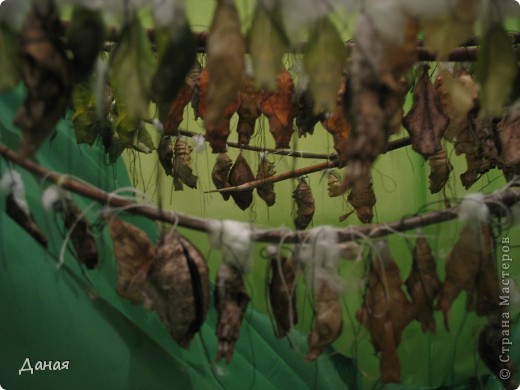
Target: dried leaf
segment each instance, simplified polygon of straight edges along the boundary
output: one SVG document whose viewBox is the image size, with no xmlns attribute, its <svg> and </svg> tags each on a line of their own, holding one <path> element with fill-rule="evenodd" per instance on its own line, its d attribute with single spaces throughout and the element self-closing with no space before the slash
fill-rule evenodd
<svg viewBox="0 0 520 390">
<path fill-rule="evenodd" d="M 90 224 L 80 208 L 69 198 L 64 198 L 63 211 L 62 209 L 64 224 L 67 231 L 70 231 L 70 238 L 76 253 L 79 262 L 85 265 L 87 269 L 93 269 L 97 267 L 98 263 L 98 250 L 96 242 L 91 230 Z"/>
<path fill-rule="evenodd" d="M 478 351 L 481 358 L 493 375 L 501 379 L 503 385 L 506 390 L 514 390 L 518 389 L 519 384 L 516 378 L 517 369 L 512 358 L 504 359 L 503 347 L 504 335 L 503 333 L 504 329 L 501 315 L 490 317 L 488 322 L 479 334 L 478 341 Z M 510 376 L 503 376 L 504 371 Z"/>
<path fill-rule="evenodd" d="M 425 33 L 425 46 L 433 53 L 437 55 L 437 59 L 442 60 L 446 60 L 449 54 L 453 49 L 469 40 L 474 35 L 474 24 L 477 17 L 477 10 L 478 2 L 474 0 L 456 0 L 451 7 L 447 9 L 445 14 L 439 17 L 433 18 L 429 18 L 423 21 L 423 29 Z"/>
<path fill-rule="evenodd" d="M 502 154 L 501 158 L 504 164 L 509 167 L 520 167 L 520 101 L 514 104 L 509 110 L 505 117 L 500 122 L 498 126 L 501 144 Z"/>
<path fill-rule="evenodd" d="M 397 350 L 401 340 L 402 333 L 407 326 L 415 317 L 414 308 L 402 290 L 402 282 L 398 266 L 392 258 L 387 243 L 382 241 L 378 245 L 378 249 L 372 254 L 367 282 L 367 288 L 363 304 L 356 314 L 357 320 L 366 327 L 371 336 L 371 341 L 377 353 L 381 352 L 380 359 L 381 383 L 400 383 L 400 364 L 398 359 Z"/>
<path fill-rule="evenodd" d="M 245 287 L 243 277 L 239 271 L 233 266 L 223 262 L 218 271 L 214 296 L 216 309 L 218 313 L 218 321 L 217 330 L 218 344 L 217 361 L 224 357 L 227 363 L 231 361 L 235 344 L 239 336 L 242 320 L 248 305 L 250 298 Z"/>
<path fill-rule="evenodd" d="M 193 337 L 200 329 L 205 319 L 210 304 L 209 269 L 203 256 L 190 242 L 172 229 L 167 234 L 163 236 L 158 244 L 156 256 L 150 269 L 148 278 L 152 287 L 155 291 L 150 307 L 157 312 L 161 320 L 173 338 L 184 348 L 188 348 Z"/>
<path fill-rule="evenodd" d="M 445 186 L 448 180 L 453 167 L 448 159 L 445 149 L 441 145 L 441 149 L 434 154 L 429 157 L 428 161 L 430 168 L 429 183 L 430 181 L 429 188 L 430 192 L 433 194 L 440 192 Z"/>
<path fill-rule="evenodd" d="M 342 84 L 342 74 L 346 59 L 346 49 L 345 45 L 334 26 L 327 16 L 316 20 L 311 29 L 308 43 L 305 49 L 303 59 L 305 71 L 309 77 L 309 88 L 314 100 L 314 113 L 317 114 L 322 111 L 329 112 L 336 110 L 336 98 L 339 90 Z"/>
<path fill-rule="evenodd" d="M 173 167 L 173 173 L 174 183 L 178 180 L 182 181 L 186 185 L 191 188 L 197 188 L 197 177 L 193 174 L 191 166 L 191 154 L 192 150 L 190 146 L 185 142 L 178 138 L 175 144 L 174 150 Z M 182 183 L 179 188 L 182 190 Z M 177 190 L 177 186 L 175 189 Z"/>
<path fill-rule="evenodd" d="M 200 65 L 197 63 L 187 75 L 184 84 L 180 89 L 172 102 L 166 117 L 163 121 L 163 125 L 164 133 L 168 135 L 177 135 L 179 127 L 183 119 L 184 110 L 187 104 L 192 100 L 200 72 Z"/>
<path fill-rule="evenodd" d="M 483 38 L 479 48 L 477 64 L 477 79 L 480 85 L 479 98 L 481 109 L 481 115 L 485 117 L 502 117 L 503 110 L 513 89 L 514 82 L 518 71 L 517 58 L 510 41 L 509 37 L 501 24 L 493 24 L 487 31 Z"/>
<path fill-rule="evenodd" d="M 111 61 L 110 65 L 112 77 L 117 90 L 117 95 L 124 104 L 131 116 L 135 118 L 145 118 L 149 116 L 149 105 L 152 94 L 151 85 L 155 66 L 155 62 L 151 46 L 145 31 L 138 16 L 134 14 L 131 19 L 124 27 L 122 31 L 117 45 L 111 57 Z"/>
<path fill-rule="evenodd" d="M 91 75 L 99 53 L 103 48 L 105 40 L 105 28 L 100 11 L 91 10 L 87 8 L 79 6 L 75 7 L 67 31 L 67 38 L 68 48 L 72 53 L 72 58 L 71 63 L 75 82 L 86 82 Z"/>
<path fill-rule="evenodd" d="M 293 221 L 297 230 L 304 230 L 308 226 L 312 220 L 315 210 L 315 202 L 312 194 L 311 187 L 309 186 L 304 178 L 300 178 L 297 186 L 292 195 L 295 201 L 297 209 L 296 216 Z"/>
<path fill-rule="evenodd" d="M 13 88 L 18 84 L 21 75 L 20 68 L 20 59 L 18 53 L 18 41 L 14 32 L 7 26 L 0 22 L 0 69 L 3 69 L 0 73 L 0 93 Z"/>
<path fill-rule="evenodd" d="M 475 102 L 478 95 L 478 87 L 470 75 L 464 71 L 460 72 L 456 77 L 444 69 L 436 79 L 435 86 L 440 103 L 443 111 L 449 119 L 449 123 L 444 134 L 444 138 L 451 142 L 463 131 L 468 127 L 468 114 L 475 106 Z"/>
<path fill-rule="evenodd" d="M 441 283 L 437 274 L 435 261 L 431 252 L 431 249 L 425 237 L 420 235 L 416 241 L 413 253 L 413 257 L 412 270 L 406 282 L 407 289 L 412 299 L 416 314 L 416 319 L 421 323 L 422 331 L 436 333 L 436 323 L 433 315 L 434 307 L 434 301 L 439 293 L 441 288 Z"/>
<path fill-rule="evenodd" d="M 22 129 L 22 138 L 20 153 L 22 157 L 28 157 L 35 153 L 43 141 L 66 111 L 71 92 L 72 84 L 69 61 L 59 39 L 61 32 L 60 24 L 56 10 L 52 3 L 41 3 L 37 5 L 33 3 L 33 8 L 28 16 L 21 33 L 21 43 L 20 52 L 22 59 L 23 80 L 27 89 L 27 97 L 14 118 L 14 124 Z"/>
<path fill-rule="evenodd" d="M 260 107 L 261 97 L 261 93 L 255 90 L 254 83 L 254 79 L 250 78 L 247 78 L 239 95 L 239 102 L 237 112 L 239 119 L 238 118 L 237 131 L 239 136 L 238 143 L 241 145 L 249 145 L 251 137 L 254 133 L 255 123 L 258 118 L 261 114 Z"/>
<path fill-rule="evenodd" d="M 214 184 L 217 189 L 225 188 L 230 186 L 228 179 L 233 163 L 232 161 L 226 153 L 218 153 L 215 164 L 212 171 L 212 180 Z M 230 198 L 230 193 L 224 193 L 220 193 L 226 201 Z"/>
<path fill-rule="evenodd" d="M 376 198 L 373 189 L 372 182 L 372 178 L 370 174 L 360 177 L 354 184 L 350 193 L 347 199 L 355 210 L 359 220 L 364 224 L 371 223 L 373 216 L 373 208 L 376 202 Z"/>
<path fill-rule="evenodd" d="M 248 43 L 253 70 L 257 86 L 262 89 L 266 89 L 271 91 L 276 89 L 276 79 L 282 67 L 282 58 L 287 50 L 289 43 L 283 28 L 277 5 L 273 7 L 269 7 L 263 2 L 257 2 L 257 5 L 248 35 Z"/>
<path fill-rule="evenodd" d="M 154 98 L 158 106 L 159 116 L 164 123 L 166 117 L 171 111 L 172 104 L 175 104 L 181 89 L 186 89 L 185 79 L 192 68 L 196 60 L 196 44 L 194 35 L 187 20 L 183 12 L 177 12 L 177 20 L 167 28 L 159 29 L 156 34 L 163 34 L 166 42 L 158 52 L 160 53 L 158 66 L 151 82 L 151 86 Z"/>
<path fill-rule="evenodd" d="M 149 301 L 147 273 L 156 253 L 155 248 L 148 238 L 145 233 L 136 227 L 113 216 L 107 215 L 105 218 L 109 226 L 114 248 L 114 254 L 118 270 L 118 277 L 116 291 L 119 295 L 135 304 L 143 304 Z"/>
<path fill-rule="evenodd" d="M 412 107 L 403 120 L 403 124 L 410 134 L 413 150 L 427 158 L 437 152 L 441 147 L 440 141 L 449 122 L 449 120 L 442 110 L 436 91 L 428 75 L 428 67 L 425 67 L 422 74 L 418 80 L 414 90 L 414 97 Z"/>
<path fill-rule="evenodd" d="M 48 238 L 38 226 L 31 215 L 27 215 L 27 214 L 19 205 L 16 201 L 12 193 L 7 196 L 5 206 L 6 214 L 10 217 L 23 229 L 41 245 L 47 248 L 48 244 Z"/>
<path fill-rule="evenodd" d="M 271 272 L 271 276 L 269 284 L 269 300 L 273 316 L 276 322 L 277 330 L 276 335 L 279 339 L 285 337 L 289 330 L 298 323 L 296 292 L 296 285 L 297 263 L 293 258 L 288 258 L 275 253 L 275 256 L 271 256 L 271 261 L 270 266 Z"/>
<path fill-rule="evenodd" d="M 317 359 L 324 349 L 331 345 L 341 334 L 343 326 L 343 317 L 338 292 L 325 283 L 321 283 L 320 287 L 314 294 L 314 312 L 315 314 L 312 331 L 308 334 L 308 348 L 306 356 L 306 361 L 312 361 Z"/>
<path fill-rule="evenodd" d="M 345 108 L 343 104 L 343 101 L 345 93 L 345 82 L 337 95 L 337 100 L 335 110 L 328 114 L 321 122 L 324 128 L 333 136 L 334 148 L 337 154 L 341 166 L 345 164 L 347 157 L 346 153 L 351 127 L 347 119 Z"/>
<path fill-rule="evenodd" d="M 274 191 L 274 183 L 270 183 L 268 184 L 261 185 L 256 188 L 258 196 L 263 200 L 264 200 L 268 207 L 274 206 L 276 199 L 276 194 Z M 262 180 L 271 177 L 276 173 L 274 164 L 270 162 L 264 157 L 261 160 L 259 164 L 257 173 L 256 180 Z"/>
<path fill-rule="evenodd" d="M 317 115 L 313 113 L 314 101 L 311 94 L 309 90 L 306 90 L 298 94 L 297 99 L 297 108 L 295 118 L 299 137 L 305 136 L 308 134 L 313 134 L 315 126 L 323 118 L 322 114 Z"/>
<path fill-rule="evenodd" d="M 336 171 L 330 170 L 328 172 L 328 186 L 327 188 L 329 197 L 336 197 L 342 195 L 343 192 L 341 187 L 341 183 L 340 176 Z"/>
<path fill-rule="evenodd" d="M 249 165 L 246 160 L 240 152 L 230 172 L 228 181 L 231 186 L 236 186 L 244 184 L 250 182 L 254 180 L 254 175 Z M 248 208 L 251 204 L 253 200 L 253 189 L 249 189 L 242 191 L 233 191 L 230 193 L 233 199 L 240 209 L 244 210 Z"/>
<path fill-rule="evenodd" d="M 293 102 L 293 92 L 294 86 L 292 78 L 289 72 L 285 68 L 277 75 L 277 90 L 271 93 L 266 93 L 261 104 L 261 112 L 268 118 L 269 122 L 270 131 L 275 140 L 276 148 L 288 148 L 293 131 L 294 133 L 293 124 L 294 113 Z"/>
<path fill-rule="evenodd" d="M 207 92 L 207 111 L 204 124 L 207 130 L 218 126 L 225 116 L 225 112 L 229 105 L 235 101 L 242 86 L 244 69 L 245 45 L 241 32 L 239 16 L 233 0 L 218 0 L 215 12 L 207 40 L 207 67 L 210 77 Z M 206 136 L 207 140 L 211 142 L 211 137 Z M 217 150 L 213 152 L 223 152 L 226 150 Z"/>
</svg>

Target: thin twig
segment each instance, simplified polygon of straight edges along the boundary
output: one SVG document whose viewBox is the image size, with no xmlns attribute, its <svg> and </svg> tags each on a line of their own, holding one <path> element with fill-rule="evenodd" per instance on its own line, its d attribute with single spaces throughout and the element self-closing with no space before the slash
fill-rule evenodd
<svg viewBox="0 0 520 390">
<path fill-rule="evenodd" d="M 204 193 L 227 192 L 238 192 L 253 189 L 266 184 L 274 183 L 294 178 L 329 169 L 334 168 L 339 166 L 339 161 L 335 159 L 327 162 L 321 163 L 275 175 L 264 179 L 256 180 L 236 186 L 206 191 Z M 398 149 L 410 145 L 411 141 L 409 137 L 405 137 L 394 141 L 390 141 L 386 152 Z"/>
<path fill-rule="evenodd" d="M 143 216 L 150 219 L 171 223 L 176 222 L 179 226 L 208 233 L 211 220 L 190 216 L 173 211 L 162 210 L 156 206 L 140 204 L 132 200 L 110 194 L 98 188 L 85 184 L 60 173 L 50 171 L 28 159 L 24 158 L 4 145 L 0 144 L 0 154 L 6 159 L 20 166 L 39 177 L 56 184 L 63 188 L 108 206 L 120 208 L 130 206 L 126 211 L 132 214 Z M 447 221 L 454 219 L 458 216 L 459 206 L 444 210 L 430 212 L 422 215 L 405 218 L 399 221 L 386 224 L 379 224 L 357 227 L 340 228 L 336 229 L 340 242 L 353 241 L 364 237 L 375 238 Z M 299 243 L 305 240 L 310 232 L 294 231 L 286 229 L 265 229 L 253 228 L 253 240 L 259 242 L 274 242 L 279 243 L 282 238 L 287 243 Z M 520 200 L 520 190 L 504 190 L 485 196 L 484 201 L 492 214 L 503 215 L 504 207 L 509 208 Z"/>
</svg>

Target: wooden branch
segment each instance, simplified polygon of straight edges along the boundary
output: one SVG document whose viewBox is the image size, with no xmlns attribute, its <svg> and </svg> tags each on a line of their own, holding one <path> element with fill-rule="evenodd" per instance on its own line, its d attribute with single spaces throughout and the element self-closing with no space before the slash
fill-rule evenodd
<svg viewBox="0 0 520 390">
<path fill-rule="evenodd" d="M 126 212 L 144 217 L 169 223 L 177 222 L 179 226 L 203 232 L 209 232 L 209 225 L 213 220 L 194 217 L 172 211 L 162 210 L 155 206 L 140 204 L 122 197 L 112 195 L 95 187 L 80 182 L 60 173 L 52 172 L 29 160 L 21 157 L 4 145 L 0 144 L 0 155 L 27 170 L 35 175 L 58 185 L 65 189 L 111 207 L 132 207 L 125 210 Z M 402 219 L 402 220 L 386 224 L 378 224 L 366 226 L 341 228 L 336 229 L 340 242 L 354 241 L 365 238 L 378 238 L 392 234 L 447 221 L 457 218 L 459 210 L 459 206 L 440 211 L 435 211 L 425 214 Z M 279 243 L 282 239 L 286 243 L 299 243 L 307 239 L 309 232 L 305 231 L 295 231 L 287 229 L 258 229 L 253 227 L 253 241 Z M 504 215 L 504 207 L 509 208 L 520 201 L 520 190 L 512 190 L 508 189 L 485 196 L 484 201 L 493 215 Z"/>
<path fill-rule="evenodd" d="M 205 191 L 205 193 L 211 193 L 220 192 L 218 193 L 228 192 L 243 191 L 253 189 L 266 184 L 274 183 L 302 176 L 332 168 L 339 167 L 339 163 L 336 159 L 326 162 L 317 164 L 272 176 L 265 179 L 256 180 L 237 186 Z M 411 141 L 409 137 L 405 137 L 394 141 L 390 141 L 386 152 L 398 149 L 410 145 Z"/>
</svg>

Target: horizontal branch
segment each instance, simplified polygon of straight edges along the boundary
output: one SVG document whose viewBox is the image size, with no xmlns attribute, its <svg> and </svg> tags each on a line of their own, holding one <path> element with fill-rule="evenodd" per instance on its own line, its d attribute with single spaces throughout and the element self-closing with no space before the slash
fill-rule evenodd
<svg viewBox="0 0 520 390">
<path fill-rule="evenodd" d="M 204 193 L 213 193 L 218 192 L 222 193 L 227 192 L 237 192 L 253 189 L 263 185 L 270 184 L 286 180 L 295 178 L 328 169 L 340 166 L 338 160 L 334 159 L 327 162 L 317 164 L 294 170 L 286 172 L 263 179 L 256 180 L 236 186 L 206 191 Z M 409 137 L 405 137 L 394 141 L 390 141 L 386 152 L 398 149 L 410 145 L 411 141 Z"/>
<path fill-rule="evenodd" d="M 61 186 L 63 188 L 108 206 L 122 208 L 127 206 L 126 212 L 155 220 L 171 223 L 176 223 L 181 227 L 204 232 L 208 232 L 210 223 L 215 220 L 206 219 L 190 216 L 176 212 L 163 210 L 155 206 L 141 204 L 123 197 L 115 196 L 100 189 L 80 182 L 60 173 L 50 171 L 28 159 L 22 157 L 4 145 L 0 144 L 0 155 L 39 177 Z M 435 211 L 418 216 L 409 217 L 392 223 L 356 227 L 340 228 L 336 229 L 340 242 L 352 241 L 364 238 L 377 238 L 392 234 L 451 220 L 457 218 L 459 210 L 459 206 L 440 211 Z M 296 231 L 285 229 L 258 229 L 253 226 L 253 240 L 259 242 L 271 242 L 278 243 L 282 240 L 286 243 L 298 243 L 307 239 L 309 232 L 305 231 Z M 494 193 L 483 198 L 491 213 L 500 215 L 504 214 L 504 206 L 508 208 L 520 201 L 520 190 L 508 190 Z"/>
</svg>

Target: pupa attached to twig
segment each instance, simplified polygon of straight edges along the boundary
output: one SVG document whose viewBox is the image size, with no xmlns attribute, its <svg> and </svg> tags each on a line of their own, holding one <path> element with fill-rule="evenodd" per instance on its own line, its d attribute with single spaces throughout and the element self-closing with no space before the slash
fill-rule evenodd
<svg viewBox="0 0 520 390">
<path fill-rule="evenodd" d="M 171 229 L 168 233 L 164 235 L 158 243 L 157 252 L 149 273 L 149 281 L 156 293 L 153 298 L 151 305 L 153 310 L 157 312 L 161 320 L 171 335 L 183 348 L 187 348 L 195 334 L 199 331 L 204 322 L 210 304 L 209 269 L 203 256 L 188 240 L 175 231 L 175 229 Z"/>
<path fill-rule="evenodd" d="M 315 126 L 319 121 L 323 119 L 323 114 L 315 114 L 313 111 L 314 104 L 314 100 L 309 90 L 301 91 L 297 96 L 297 108 L 295 116 L 297 131 L 298 129 L 298 136 L 300 137 L 304 136 L 304 137 L 308 134 L 312 135 L 314 131 Z"/>
<path fill-rule="evenodd" d="M 447 156 L 445 149 L 441 147 L 439 150 L 428 158 L 428 163 L 430 167 L 429 184 L 430 193 L 434 194 L 440 192 L 445 186 L 449 179 L 450 174 L 453 168 Z"/>
<path fill-rule="evenodd" d="M 328 178 L 328 182 L 327 186 L 328 196 L 331 197 L 336 197 L 342 195 L 341 180 L 340 176 L 336 171 L 332 170 L 328 170 L 327 172 Z"/>
<path fill-rule="evenodd" d="M 276 199 L 276 194 L 274 191 L 274 183 L 269 183 L 257 187 L 257 193 L 260 198 L 265 201 L 268 207 L 274 206 Z M 266 156 L 262 156 L 259 163 L 257 175 L 256 180 L 266 179 L 273 176 L 276 173 L 275 170 L 274 164 L 267 160 Z"/>
<path fill-rule="evenodd" d="M 217 189 L 225 188 L 230 186 L 228 179 L 229 179 L 229 174 L 233 165 L 232 161 L 229 157 L 227 153 L 218 153 L 215 164 L 212 171 L 212 180 L 214 184 Z M 226 192 L 220 193 L 226 202 L 230 197 L 230 193 Z"/>
<path fill-rule="evenodd" d="M 295 201 L 297 209 L 295 218 L 293 220 L 296 228 L 299 230 L 303 230 L 309 225 L 312 220 L 315 210 L 315 203 L 313 195 L 311 189 L 304 177 L 299 179 L 299 183 L 293 193 L 293 197 Z"/>
<path fill-rule="evenodd" d="M 434 307 L 434 302 L 441 288 L 441 283 L 437 274 L 435 261 L 431 252 L 431 249 L 425 237 L 421 235 L 417 238 L 413 253 L 413 257 L 412 270 L 406 282 L 407 289 L 412 299 L 416 314 L 416 319 L 421 323 L 422 331 L 435 333 L 436 329 L 436 323 L 433 315 Z"/>
<path fill-rule="evenodd" d="M 262 94 L 258 91 L 255 90 L 254 81 L 250 76 L 246 80 L 239 94 L 239 102 L 237 112 L 238 116 L 237 131 L 239 136 L 238 141 L 239 145 L 248 145 L 255 129 L 255 122 L 261 114 L 260 107 Z"/>
<path fill-rule="evenodd" d="M 150 306 L 149 284 L 148 286 L 147 274 L 155 256 L 156 252 L 155 248 L 145 233 L 130 223 L 125 222 L 107 213 L 104 217 L 108 224 L 113 242 L 115 259 L 117 264 L 118 274 L 116 291 L 119 295 L 135 304 L 143 304 L 146 306 Z"/>
<path fill-rule="evenodd" d="M 400 364 L 397 349 L 401 341 L 401 337 L 404 330 L 415 317 L 414 308 L 402 290 L 402 282 L 398 266 L 392 258 L 386 241 L 381 241 L 376 244 L 370 262 L 366 293 L 362 307 L 356 313 L 357 320 L 365 326 L 371 335 L 371 341 L 376 351 L 381 353 L 380 361 L 381 383 L 400 383 Z"/>
<path fill-rule="evenodd" d="M 376 198 L 373 190 L 372 179 L 371 175 L 369 173 L 368 175 L 360 176 L 354 184 L 352 189 L 348 196 L 347 200 L 352 206 L 356 212 L 358 218 L 361 222 L 366 224 L 371 222 L 373 218 L 373 208 L 376 202 Z M 350 212 L 344 216 L 340 217 L 340 222 L 344 221 L 350 214 Z"/>
<path fill-rule="evenodd" d="M 197 176 L 193 174 L 191 163 L 191 156 L 192 148 L 184 141 L 178 138 L 174 146 L 173 169 L 173 177 L 175 190 L 183 190 L 183 183 L 191 188 L 197 188 Z"/>
<path fill-rule="evenodd" d="M 215 306 L 218 313 L 217 338 L 218 336 L 218 350 L 216 359 L 218 362 L 221 358 L 225 358 L 227 363 L 230 363 L 234 350 L 235 344 L 238 339 L 243 318 L 248 305 L 250 298 L 245 287 L 243 276 L 238 269 L 231 265 L 223 261 L 218 271 L 215 289 Z"/>
<path fill-rule="evenodd" d="M 232 186 L 236 186 L 244 184 L 250 182 L 254 180 L 254 175 L 249 165 L 246 160 L 240 152 L 237 158 L 231 169 L 229 176 L 229 184 Z M 233 199 L 240 209 L 244 210 L 248 208 L 251 204 L 253 200 L 253 189 L 249 189 L 242 191 L 232 191 L 231 195 Z"/>
<path fill-rule="evenodd" d="M 266 248 L 270 258 L 270 272 L 271 276 L 269 284 L 269 297 L 271 309 L 275 320 L 277 329 L 276 336 L 279 338 L 284 338 L 291 328 L 298 323 L 297 307 L 296 302 L 296 287 L 297 265 L 296 261 L 291 257 L 282 256 L 274 246 Z"/>
<path fill-rule="evenodd" d="M 288 148 L 291 137 L 294 131 L 293 124 L 294 113 L 293 100 L 293 92 L 294 86 L 292 77 L 286 69 L 283 69 L 277 77 L 277 89 L 273 92 L 265 92 L 263 100 L 261 104 L 261 111 L 269 119 L 269 129 L 275 140 L 275 147 L 278 149 Z"/>
</svg>

